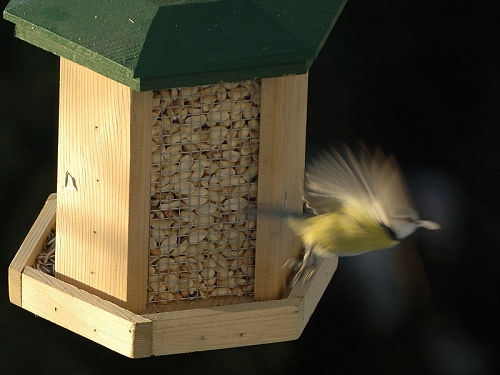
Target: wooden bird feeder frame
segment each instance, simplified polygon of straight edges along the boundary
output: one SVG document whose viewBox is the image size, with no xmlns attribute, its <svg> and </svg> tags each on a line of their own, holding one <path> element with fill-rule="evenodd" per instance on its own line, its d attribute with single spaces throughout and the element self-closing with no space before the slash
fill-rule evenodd
<svg viewBox="0 0 500 375">
<path fill-rule="evenodd" d="M 280 2 L 252 1 L 123 1 L 119 4 L 96 1 L 12 0 L 4 11 L 4 18 L 15 23 L 17 37 L 61 56 L 57 194 L 51 194 L 9 267 L 10 302 L 126 356 L 135 358 L 292 340 L 299 337 L 336 269 L 337 258 L 323 259 L 310 282 L 287 290 L 291 270 L 282 267 L 288 258 L 298 258 L 301 245 L 282 219 L 263 215 L 252 219 L 244 208 L 254 205 L 301 212 L 300 182 L 304 172 L 307 97 L 307 73 L 347 0 L 321 0 Z M 47 237 L 56 228 L 55 276 L 49 275 L 33 267 Z"/>
</svg>

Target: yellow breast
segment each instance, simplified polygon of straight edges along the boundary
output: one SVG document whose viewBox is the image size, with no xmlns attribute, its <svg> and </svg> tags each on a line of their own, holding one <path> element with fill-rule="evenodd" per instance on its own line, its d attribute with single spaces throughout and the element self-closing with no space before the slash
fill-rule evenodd
<svg viewBox="0 0 500 375">
<path fill-rule="evenodd" d="M 387 229 L 360 208 L 355 206 L 343 206 L 341 209 L 335 212 L 304 218 L 293 218 L 289 219 L 289 224 L 293 231 L 301 238 L 305 245 L 319 247 L 316 251 L 328 252 L 340 256 L 354 255 L 370 251 L 392 247 L 400 242 L 391 237 Z"/>
</svg>

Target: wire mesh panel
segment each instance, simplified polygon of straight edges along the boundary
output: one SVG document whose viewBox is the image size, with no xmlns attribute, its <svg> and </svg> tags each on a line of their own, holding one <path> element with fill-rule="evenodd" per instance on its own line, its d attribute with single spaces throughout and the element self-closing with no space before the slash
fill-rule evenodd
<svg viewBox="0 0 500 375">
<path fill-rule="evenodd" d="M 152 131 L 153 142 L 152 153 L 150 231 L 149 305 L 164 304 L 170 301 L 175 301 L 224 296 L 236 296 L 253 295 L 255 263 L 255 219 L 247 216 L 245 209 L 256 204 L 257 190 L 260 112 L 260 81 L 247 81 L 236 83 L 228 83 L 154 91 L 153 104 L 154 125 Z"/>
</svg>

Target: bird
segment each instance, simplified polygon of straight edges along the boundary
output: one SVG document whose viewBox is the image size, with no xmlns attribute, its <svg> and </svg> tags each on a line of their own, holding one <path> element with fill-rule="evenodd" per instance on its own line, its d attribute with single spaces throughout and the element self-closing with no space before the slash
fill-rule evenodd
<svg viewBox="0 0 500 375">
<path fill-rule="evenodd" d="M 390 248 L 398 244 L 420 227 L 431 230 L 439 229 L 440 225 L 430 220 L 421 220 L 411 201 L 404 178 L 394 156 L 385 154 L 379 146 L 372 154 L 365 145 L 361 143 L 360 152 L 356 154 L 344 145 L 344 157 L 333 147 L 322 152 L 306 169 L 302 190 L 302 197 L 307 212 L 299 215 L 288 215 L 287 221 L 290 228 L 301 240 L 304 246 L 304 255 L 302 260 L 290 259 L 284 265 L 295 269 L 296 273 L 291 282 L 292 287 L 301 279 L 305 282 L 311 278 L 315 270 L 315 265 L 317 257 L 340 257 L 357 255 L 376 250 Z"/>
</svg>

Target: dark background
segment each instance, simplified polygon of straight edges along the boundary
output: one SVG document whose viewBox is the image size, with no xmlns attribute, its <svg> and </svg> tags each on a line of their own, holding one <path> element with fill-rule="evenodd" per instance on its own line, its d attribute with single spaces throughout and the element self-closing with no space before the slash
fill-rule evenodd
<svg viewBox="0 0 500 375">
<path fill-rule="evenodd" d="M 14 38 L 12 23 L 0 20 L 0 250 L 0 291 L 0 367 L 5 373 L 92 374 L 173 373 L 302 374 L 306 373 L 357 374 L 496 374 L 499 369 L 500 229 L 500 103 L 499 14 L 496 1 L 350 0 L 310 72 L 307 152 L 309 157 L 331 144 L 365 142 L 371 147 L 379 143 L 387 152 L 394 152 L 405 172 L 422 217 L 441 222 L 443 228 L 437 232 L 420 231 L 398 248 L 340 260 L 339 267 L 302 336 L 293 342 L 136 360 L 128 359 L 42 319 L 7 302 L 7 267 L 50 193 L 56 190 L 57 117 L 58 103 L 58 57 Z M 1 0 L 2 10 L 8 2 Z"/>
</svg>

